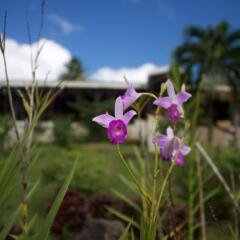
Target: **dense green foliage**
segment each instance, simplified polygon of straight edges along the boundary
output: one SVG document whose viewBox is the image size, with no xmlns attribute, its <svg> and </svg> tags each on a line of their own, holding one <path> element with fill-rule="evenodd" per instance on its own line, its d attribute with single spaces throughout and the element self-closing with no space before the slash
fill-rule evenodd
<svg viewBox="0 0 240 240">
<path fill-rule="evenodd" d="M 66 70 L 66 72 L 60 76 L 60 79 L 63 80 L 83 80 L 84 78 L 84 71 L 81 63 L 79 59 L 75 57 L 72 57 L 69 62 L 65 64 Z"/>
<path fill-rule="evenodd" d="M 92 118 L 102 112 L 106 111 L 110 113 L 113 111 L 112 108 L 114 101 L 114 99 L 112 98 L 105 100 L 100 99 L 98 96 L 95 96 L 94 102 L 86 99 L 85 100 L 81 100 L 81 104 L 79 104 L 79 101 L 73 102 L 69 102 L 68 104 L 73 110 L 78 112 L 81 119 L 81 123 L 88 131 L 88 136 L 82 139 L 82 140 L 87 141 L 103 141 L 106 139 L 106 135 L 105 131 L 98 126 L 92 122 Z"/>
<path fill-rule="evenodd" d="M 195 83 L 204 80 L 209 82 L 214 81 L 220 83 L 227 83 L 239 90 L 240 62 L 240 30 L 231 31 L 228 22 L 222 22 L 215 26 L 210 26 L 206 28 L 195 26 L 191 26 L 186 29 L 184 43 L 175 50 L 175 54 L 176 60 L 180 63 L 182 68 L 185 70 L 187 82 Z"/>
<path fill-rule="evenodd" d="M 126 193 L 126 187 L 116 175 L 127 176 L 126 170 L 122 165 L 114 148 L 109 144 L 73 144 L 71 148 L 66 148 L 55 145 L 43 145 L 36 148 L 35 150 L 39 157 L 39 161 L 32 167 L 31 174 L 31 182 L 33 183 L 37 180 L 37 176 L 42 175 L 40 186 L 41 192 L 36 191 L 31 200 L 31 212 L 38 212 L 41 217 L 45 216 L 44 206 L 44 202 L 53 198 L 55 191 L 66 175 L 70 170 L 73 163 L 77 155 L 77 169 L 71 185 L 83 193 L 90 194 L 99 191 L 111 192 L 112 188 L 129 196 L 131 192 Z M 230 235 L 230 229 L 224 225 L 226 221 L 231 222 L 233 220 L 231 202 L 219 183 L 217 179 L 212 173 L 211 169 L 203 162 L 204 166 L 204 178 L 207 182 L 204 186 L 204 194 L 207 195 L 212 192 L 216 192 L 206 202 L 206 207 L 207 219 L 209 230 L 209 234 L 221 235 L 222 239 L 232 239 L 224 236 L 224 231 L 226 236 Z M 224 175 L 230 184 L 229 172 L 232 168 L 235 174 L 236 186 L 239 186 L 239 172 L 238 174 L 240 152 L 234 149 L 208 148 L 210 154 L 215 161 L 220 170 Z M 176 169 L 172 184 L 174 203 L 178 206 L 187 206 L 188 202 L 186 193 L 187 189 L 185 187 L 187 183 L 186 174 L 188 174 L 188 165 L 194 162 L 194 154 L 187 159 L 187 164 L 184 168 Z M 123 150 L 128 159 L 135 159 L 133 145 L 125 145 Z M 216 230 L 220 224 L 223 233 L 219 234 Z M 197 188 L 195 188 L 195 204 L 197 204 Z M 168 164 L 161 165 L 165 168 Z M 238 195 L 240 198 L 240 191 Z M 15 193 L 15 199 L 17 198 Z"/>
<path fill-rule="evenodd" d="M 60 146 L 70 147 L 74 140 L 74 137 L 73 132 L 71 128 L 72 119 L 71 116 L 67 116 L 61 115 L 63 116 L 59 116 L 55 117 L 54 122 L 54 128 L 53 132 L 54 138 L 54 142 Z"/>
</svg>

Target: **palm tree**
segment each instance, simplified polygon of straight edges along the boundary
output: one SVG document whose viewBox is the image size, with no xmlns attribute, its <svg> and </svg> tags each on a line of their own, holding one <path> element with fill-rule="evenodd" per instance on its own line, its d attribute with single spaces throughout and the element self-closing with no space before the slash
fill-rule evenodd
<svg viewBox="0 0 240 240">
<path fill-rule="evenodd" d="M 201 81 L 204 81 L 210 85 L 212 90 L 209 101 L 210 114 L 213 114 L 213 87 L 214 83 L 223 83 L 232 86 L 235 101 L 240 92 L 240 30 L 230 31 L 230 26 L 225 20 L 214 27 L 210 26 L 206 28 L 203 28 L 195 26 L 191 26 L 186 29 L 186 38 L 183 44 L 176 49 L 174 53 L 175 58 L 184 71 L 186 82 L 198 86 Z M 213 116 L 210 116 L 210 123 L 209 127 L 212 127 Z M 209 140 L 211 140 L 212 131 L 210 130 Z"/>
<path fill-rule="evenodd" d="M 69 62 L 65 64 L 66 68 L 66 72 L 60 76 L 60 79 L 63 80 L 83 80 L 84 78 L 84 71 L 81 63 L 79 59 L 75 57 L 72 57 Z"/>
<path fill-rule="evenodd" d="M 195 26 L 191 26 L 186 29 L 186 38 L 183 44 L 176 49 L 174 53 L 175 58 L 182 66 L 186 73 L 190 74 L 192 82 L 198 83 L 201 79 L 202 74 L 205 74 L 209 82 L 212 80 L 213 75 L 217 77 L 216 81 L 221 82 L 226 82 L 226 81 L 230 83 L 232 78 L 236 73 L 239 74 L 240 58 L 240 30 L 230 32 L 229 28 L 231 28 L 227 22 L 223 21 L 215 27 L 209 26 L 207 29 Z"/>
</svg>

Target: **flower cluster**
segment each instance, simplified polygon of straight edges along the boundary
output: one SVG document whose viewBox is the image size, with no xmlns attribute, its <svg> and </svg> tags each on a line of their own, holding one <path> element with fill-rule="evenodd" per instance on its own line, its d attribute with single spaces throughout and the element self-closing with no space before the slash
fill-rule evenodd
<svg viewBox="0 0 240 240">
<path fill-rule="evenodd" d="M 175 91 L 172 82 L 169 80 L 166 82 L 168 95 L 167 97 L 162 97 L 157 100 L 154 101 L 155 106 L 156 105 L 164 108 L 167 109 L 168 116 L 169 120 L 175 123 L 180 117 L 184 117 L 184 113 L 182 105 L 185 102 L 191 97 L 191 94 L 187 93 L 186 91 L 182 91 L 177 94 L 175 94 Z"/>
<path fill-rule="evenodd" d="M 160 158 L 165 161 L 169 161 L 174 160 L 177 165 L 182 166 L 184 163 L 184 156 L 188 154 L 189 153 L 191 149 L 186 145 L 181 143 L 181 140 L 176 136 L 174 136 L 173 129 L 170 127 L 167 128 L 167 133 L 166 135 L 160 134 L 156 137 L 156 142 L 159 148 L 160 152 Z"/>
<path fill-rule="evenodd" d="M 95 122 L 102 126 L 102 127 L 107 128 L 107 134 L 108 138 L 112 144 L 119 144 L 123 143 L 127 136 L 127 127 L 129 122 L 136 114 L 137 113 L 133 110 L 128 111 L 124 113 L 128 108 L 130 106 L 139 98 L 140 94 L 136 92 L 132 85 L 127 82 L 128 86 L 128 87 L 124 95 L 118 97 L 115 102 L 115 116 L 112 116 L 107 113 L 97 116 L 92 120 Z"/>
<path fill-rule="evenodd" d="M 107 129 L 107 134 L 108 138 L 112 144 L 120 144 L 124 142 L 127 136 L 127 131 L 128 125 L 130 121 L 137 113 L 133 110 L 126 111 L 142 94 L 136 92 L 132 85 L 127 81 L 128 86 L 127 90 L 123 95 L 118 97 L 115 102 L 115 116 L 112 116 L 107 113 L 97 116 L 92 120 Z M 155 137 L 154 141 L 157 145 L 159 149 L 160 154 L 160 158 L 165 161 L 173 161 L 180 166 L 184 164 L 184 156 L 188 154 L 191 149 L 187 145 L 183 144 L 182 140 L 178 137 L 174 135 L 173 129 L 169 126 L 167 129 L 167 135 L 159 134 Z M 191 96 L 188 92 L 182 91 L 176 94 L 172 83 L 169 79 L 165 84 L 166 84 L 168 96 L 160 97 L 152 103 L 167 110 L 167 115 L 169 120 L 175 124 L 180 118 L 184 118 L 184 114 L 183 105 Z"/>
</svg>

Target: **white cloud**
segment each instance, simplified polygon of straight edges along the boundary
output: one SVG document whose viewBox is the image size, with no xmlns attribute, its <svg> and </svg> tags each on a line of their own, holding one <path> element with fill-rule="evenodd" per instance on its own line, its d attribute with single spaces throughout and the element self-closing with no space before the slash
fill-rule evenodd
<svg viewBox="0 0 240 240">
<path fill-rule="evenodd" d="M 107 67 L 105 67 L 101 68 L 91 75 L 90 78 L 93 80 L 108 82 L 114 82 L 112 81 L 122 82 L 124 76 L 132 82 L 139 83 L 146 83 L 148 79 L 149 74 L 160 71 L 165 71 L 169 68 L 167 66 L 161 67 L 161 68 L 151 63 L 147 63 L 135 68 L 126 68 L 114 69 Z"/>
<path fill-rule="evenodd" d="M 49 20 L 53 22 L 61 31 L 63 34 L 68 35 L 77 32 L 79 32 L 83 31 L 83 27 L 77 24 L 73 23 L 66 19 L 56 14 L 49 14 L 48 16 Z"/>
<path fill-rule="evenodd" d="M 38 61 L 37 78 L 39 80 L 44 80 L 47 74 L 49 73 L 48 78 L 50 80 L 56 80 L 61 73 L 65 70 L 64 64 L 71 59 L 71 55 L 69 51 L 59 44 L 51 40 L 45 39 L 41 39 L 39 42 L 40 46 L 44 41 L 44 46 Z M 21 44 L 16 41 L 12 39 L 6 39 L 6 55 L 9 75 L 10 79 L 15 80 L 27 80 L 31 79 L 30 51 L 31 46 L 35 55 L 38 43 L 33 43 L 32 46 L 28 44 Z M 5 79 L 3 63 L 2 56 L 0 56 L 0 80 Z"/>
</svg>

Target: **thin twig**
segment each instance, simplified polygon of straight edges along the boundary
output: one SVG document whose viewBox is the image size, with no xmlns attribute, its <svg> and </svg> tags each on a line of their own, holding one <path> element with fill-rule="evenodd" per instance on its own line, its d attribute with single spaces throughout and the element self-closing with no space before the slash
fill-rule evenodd
<svg viewBox="0 0 240 240">
<path fill-rule="evenodd" d="M 169 181 L 168 187 L 169 201 L 170 218 L 170 224 L 172 228 L 173 226 L 173 236 L 174 240 L 178 240 L 179 239 L 178 236 L 175 225 L 174 218 L 174 212 L 175 206 L 173 198 L 172 189 L 172 176 L 170 176 Z"/>
<path fill-rule="evenodd" d="M 44 26 L 44 22 L 45 18 L 44 19 L 45 15 L 45 0 L 42 0 L 41 3 L 40 10 L 41 8 L 40 16 L 41 20 L 40 18 L 40 23 L 38 37 L 36 38 L 40 40 L 43 30 Z"/>
<path fill-rule="evenodd" d="M 224 178 L 216 166 L 213 161 L 203 148 L 199 142 L 197 142 L 196 145 L 197 148 L 200 152 L 211 167 L 213 171 L 218 178 L 219 180 L 222 184 L 224 188 L 228 194 L 233 203 L 233 204 L 238 212 L 240 212 L 240 207 L 236 198 L 234 194 Z"/>
<path fill-rule="evenodd" d="M 142 188 L 139 184 L 137 178 L 132 170 L 127 163 L 124 157 L 121 152 L 119 145 L 117 145 L 117 150 L 121 160 L 128 171 L 130 175 L 131 176 L 134 183 L 139 190 L 141 194 L 143 194 L 145 196 L 149 203 L 151 203 L 151 198 L 145 190 L 146 189 L 142 189 Z"/>
<path fill-rule="evenodd" d="M 196 151 L 196 154 L 197 170 L 198 183 L 199 197 L 200 210 L 201 228 L 202 240 L 207 240 L 206 227 L 205 213 L 204 198 L 203 187 L 202 170 L 201 162 L 200 157 L 199 151 Z"/>
<path fill-rule="evenodd" d="M 7 22 L 7 11 L 5 11 L 4 19 L 3 34 L 3 40 L 2 38 L 3 45 L 3 49 L 5 49 L 5 45 L 6 41 L 5 42 L 6 38 L 6 34 Z"/>
<path fill-rule="evenodd" d="M 239 238 L 239 223 L 238 212 L 234 209 L 233 208 L 234 224 L 235 230 L 237 238 Z M 232 190 L 235 194 L 236 191 L 235 180 L 234 172 L 232 168 L 230 170 L 230 174 L 231 184 Z"/>
<path fill-rule="evenodd" d="M 8 72 L 7 66 L 7 62 L 5 52 L 6 43 L 5 45 L 6 38 L 6 34 L 7 16 L 7 12 L 5 12 L 4 21 L 4 26 L 3 35 L 1 38 L 1 51 L 3 59 L 4 65 L 4 69 L 5 77 L 7 88 L 7 92 L 9 103 L 11 114 L 11 115 L 13 122 L 14 127 L 18 143 L 19 141 L 20 143 L 20 135 L 18 130 L 16 116 L 15 111 L 12 94 L 10 84 Z"/>
</svg>

